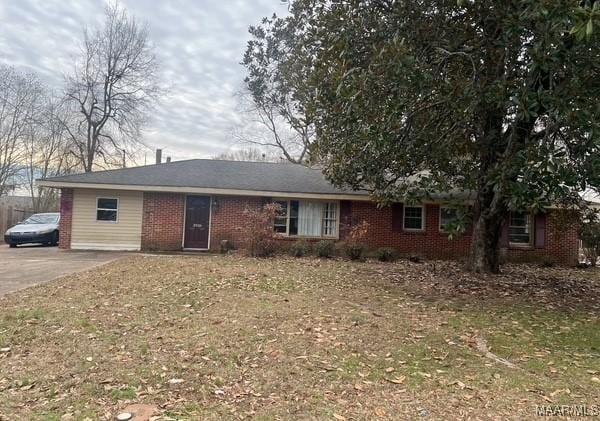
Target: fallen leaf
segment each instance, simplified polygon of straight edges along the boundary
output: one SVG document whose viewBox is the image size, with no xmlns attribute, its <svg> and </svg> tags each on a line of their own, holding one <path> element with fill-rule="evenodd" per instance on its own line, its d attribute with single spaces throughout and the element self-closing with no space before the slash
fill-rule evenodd
<svg viewBox="0 0 600 421">
<path fill-rule="evenodd" d="M 406 376 L 402 376 L 392 379 L 385 379 L 388 381 L 395 384 L 403 384 L 406 378 L 404 377 Z"/>
</svg>

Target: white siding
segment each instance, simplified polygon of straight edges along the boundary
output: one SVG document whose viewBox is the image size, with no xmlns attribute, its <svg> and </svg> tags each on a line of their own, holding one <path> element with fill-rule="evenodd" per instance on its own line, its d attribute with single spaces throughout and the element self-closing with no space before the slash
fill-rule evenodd
<svg viewBox="0 0 600 421">
<path fill-rule="evenodd" d="M 134 191 L 82 189 L 74 189 L 72 222 L 71 249 L 99 249 L 122 250 L 140 250 L 141 240 L 143 205 L 143 193 Z M 118 218 L 116 222 L 102 221 L 96 221 L 96 204 L 99 197 L 118 199 Z"/>
</svg>

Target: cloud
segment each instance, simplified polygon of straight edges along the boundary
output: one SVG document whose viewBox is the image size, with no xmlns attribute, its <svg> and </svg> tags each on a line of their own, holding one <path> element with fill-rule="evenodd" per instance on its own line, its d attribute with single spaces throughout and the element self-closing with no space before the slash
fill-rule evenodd
<svg viewBox="0 0 600 421">
<path fill-rule="evenodd" d="M 248 38 L 247 27 L 274 13 L 285 14 L 288 7 L 277 0 L 178 0 L 155 2 L 144 0 L 123 0 L 122 4 L 131 14 L 148 23 L 151 38 L 162 66 L 162 78 L 169 91 L 151 117 L 143 139 L 150 148 L 162 147 L 165 154 L 177 159 L 214 156 L 234 146 L 232 133 L 240 121 L 235 93 L 242 87 L 244 70 L 240 63 Z M 0 62 L 35 72 L 51 86 L 60 90 L 64 74 L 70 71 L 75 57 L 79 54 L 83 27 L 96 25 L 102 21 L 104 2 L 93 0 L 28 0 L 12 1 L 0 0 Z"/>
</svg>

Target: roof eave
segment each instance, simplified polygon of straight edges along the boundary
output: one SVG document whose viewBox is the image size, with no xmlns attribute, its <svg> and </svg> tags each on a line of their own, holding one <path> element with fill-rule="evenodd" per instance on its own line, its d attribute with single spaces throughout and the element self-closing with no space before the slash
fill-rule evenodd
<svg viewBox="0 0 600 421">
<path fill-rule="evenodd" d="M 286 198 L 313 199 L 319 199 L 367 201 L 371 200 L 369 195 L 364 193 L 321 193 L 289 192 L 237 189 L 210 188 L 204 187 L 172 186 L 162 186 L 119 184 L 91 183 L 56 181 L 46 179 L 37 181 L 38 186 L 53 188 L 72 188 L 91 189 L 114 190 L 139 191 L 176 193 L 237 196 L 256 196 Z"/>
</svg>

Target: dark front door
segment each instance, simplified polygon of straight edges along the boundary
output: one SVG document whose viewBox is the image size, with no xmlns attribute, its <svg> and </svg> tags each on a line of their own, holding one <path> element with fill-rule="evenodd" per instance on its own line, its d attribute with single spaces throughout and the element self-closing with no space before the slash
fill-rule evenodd
<svg viewBox="0 0 600 421">
<path fill-rule="evenodd" d="M 209 244 L 210 203 L 211 203 L 210 197 L 200 196 L 188 196 L 186 200 L 186 215 L 185 228 L 184 247 L 188 248 L 207 249 Z"/>
</svg>

